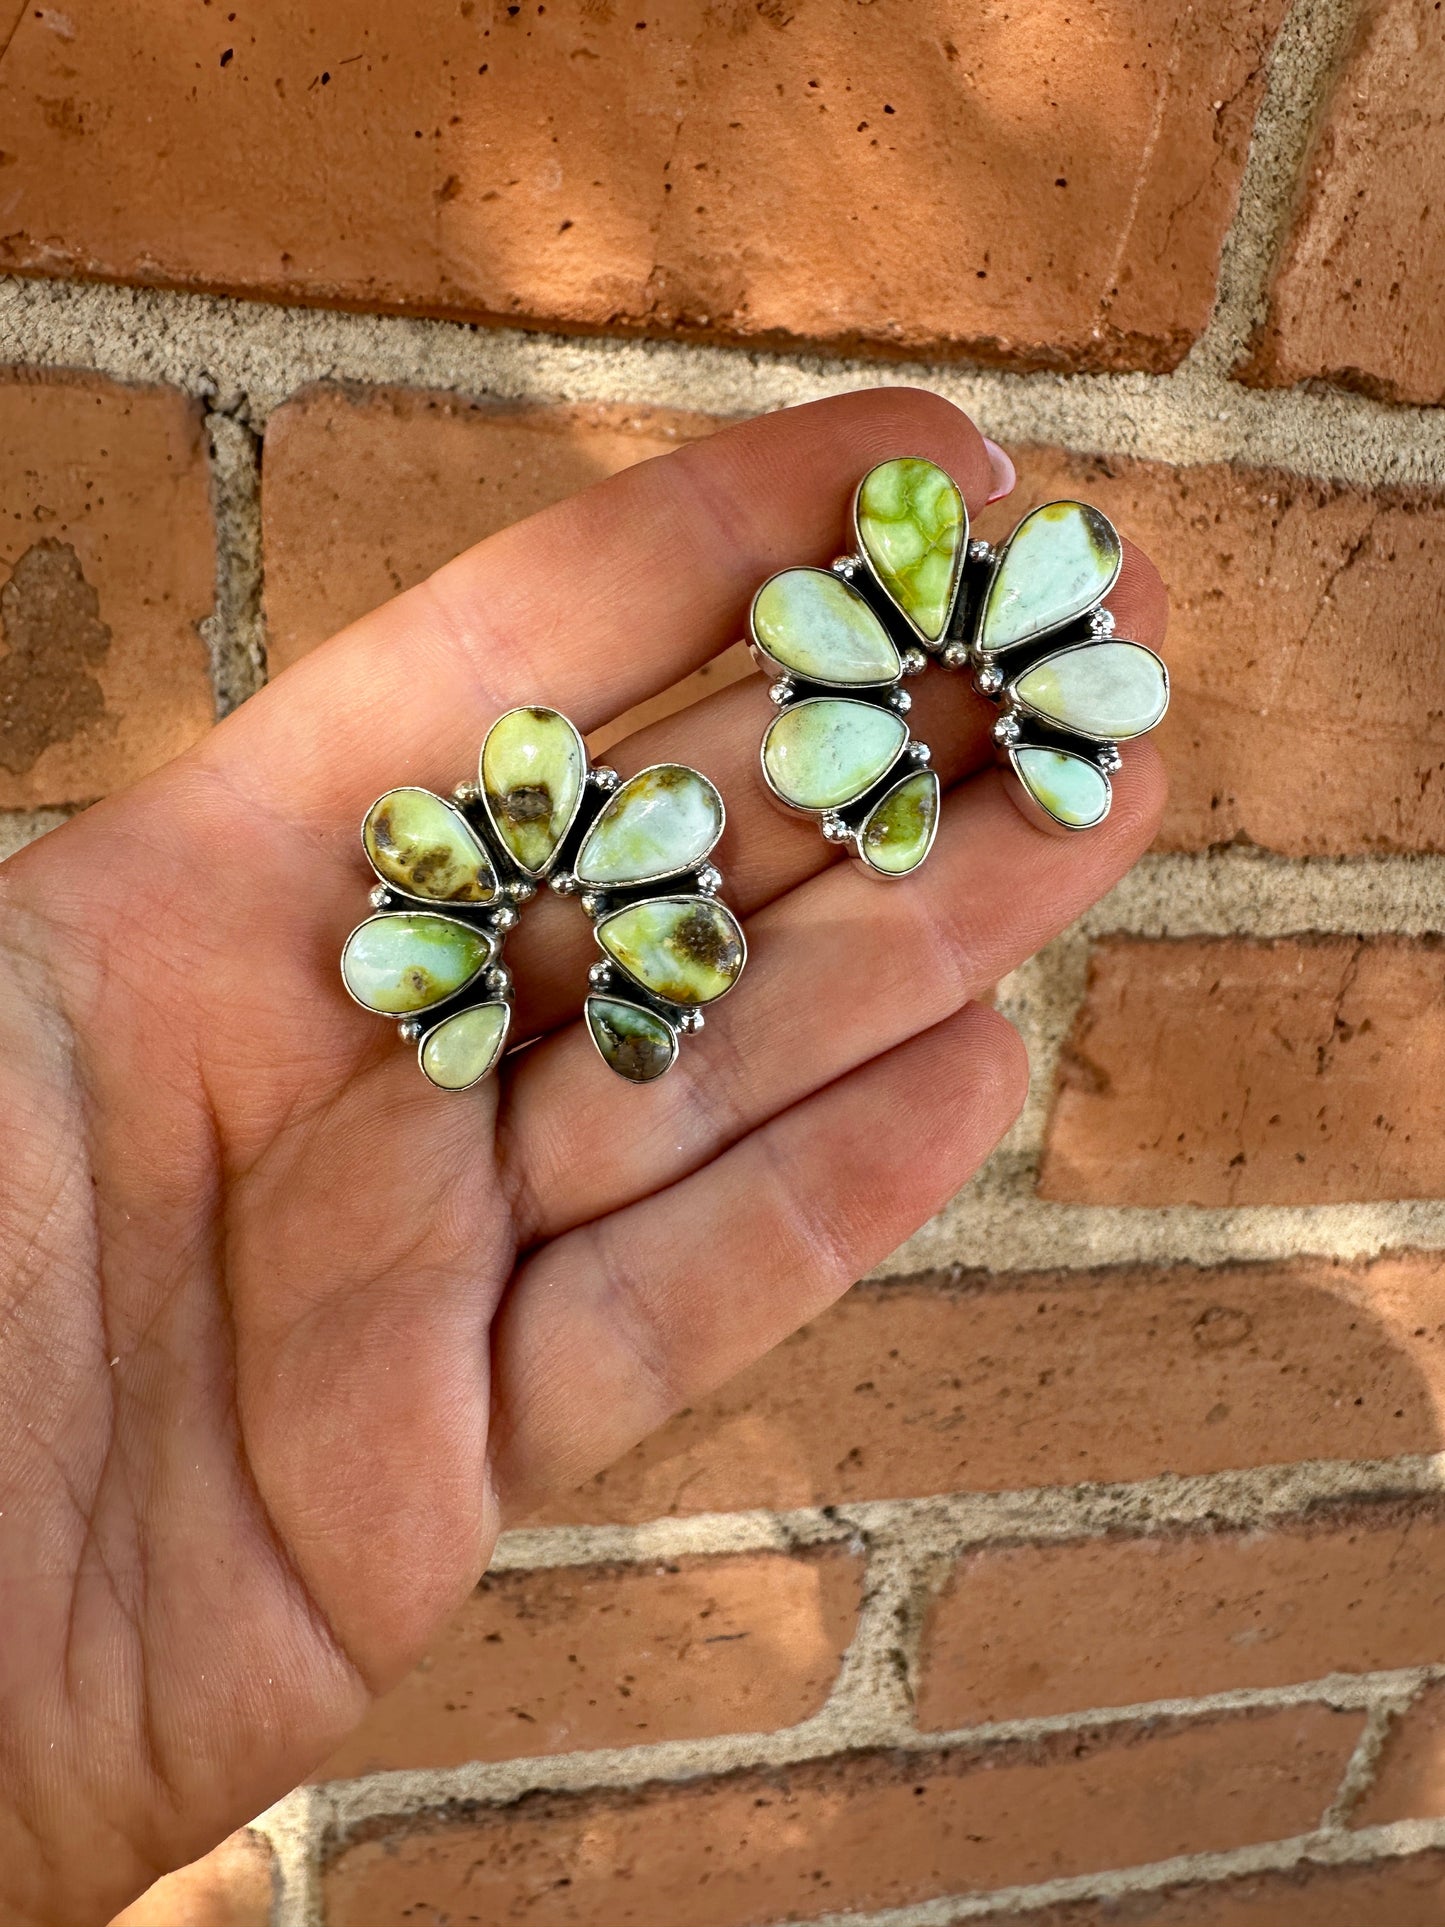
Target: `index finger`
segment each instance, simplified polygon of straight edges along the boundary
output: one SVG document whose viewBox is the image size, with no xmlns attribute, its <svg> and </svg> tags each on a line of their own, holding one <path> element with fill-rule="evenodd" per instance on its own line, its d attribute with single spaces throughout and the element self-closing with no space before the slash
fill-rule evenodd
<svg viewBox="0 0 1445 1927">
<path fill-rule="evenodd" d="M 520 703 L 543 703 L 564 710 L 585 733 L 680 678 L 735 639 L 749 597 L 766 574 L 842 542 L 846 504 L 859 477 L 874 463 L 905 452 L 926 455 L 953 474 L 973 511 L 988 498 L 992 466 L 978 429 L 956 407 L 926 390 L 899 388 L 860 392 L 761 416 L 648 461 L 483 541 L 418 586 L 342 631 L 250 701 L 199 753 L 223 761 L 225 778 L 263 807 L 272 802 L 293 822 L 350 823 L 380 791 L 408 783 L 446 790 L 471 773 L 482 735 L 497 714 Z"/>
</svg>

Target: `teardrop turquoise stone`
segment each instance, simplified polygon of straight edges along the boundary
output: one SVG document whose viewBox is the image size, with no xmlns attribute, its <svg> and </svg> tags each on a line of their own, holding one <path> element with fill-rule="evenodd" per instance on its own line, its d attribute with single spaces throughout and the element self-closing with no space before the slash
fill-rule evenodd
<svg viewBox="0 0 1445 1927">
<path fill-rule="evenodd" d="M 444 1019 L 423 1038 L 419 1050 L 420 1065 L 429 1079 L 441 1089 L 464 1090 L 485 1078 L 499 1060 L 510 1023 L 510 1008 L 505 1002 L 493 1001 L 474 1006 Z"/>
<path fill-rule="evenodd" d="M 762 749 L 764 769 L 781 798 L 799 808 L 816 811 L 839 808 L 861 796 L 890 769 L 907 741 L 907 727 L 894 710 L 843 698 L 821 697 L 798 703 L 780 712 L 765 733 Z"/>
<path fill-rule="evenodd" d="M 882 586 L 928 642 L 942 638 L 953 609 L 968 536 L 967 509 L 960 491 L 945 471 L 927 460 L 911 457 L 891 460 L 874 467 L 860 484 L 855 507 L 855 523 L 860 547 Z"/>
<path fill-rule="evenodd" d="M 985 651 L 1002 650 L 1045 633 L 1087 612 L 1109 592 L 1119 574 L 1123 550 L 1113 526 L 1101 512 L 1083 503 L 1066 501 L 1042 505 L 1021 520 L 1005 547 L 985 597 L 978 632 L 978 646 Z"/>
<path fill-rule="evenodd" d="M 594 931 L 601 947 L 636 983 L 671 1003 L 690 1007 L 710 1003 L 732 988 L 743 968 L 745 950 L 738 922 L 724 905 L 707 897 L 686 897 L 653 899 L 628 906 L 599 920 Z"/>
<path fill-rule="evenodd" d="M 585 1013 L 589 1031 L 604 1061 L 615 1073 L 635 1083 L 649 1082 L 667 1072 L 677 1056 L 678 1042 L 675 1032 L 655 1013 L 635 1003 L 591 994 L 586 1000 Z"/>
<path fill-rule="evenodd" d="M 586 773 L 586 751 L 577 730 L 565 716 L 546 707 L 523 707 L 505 713 L 489 730 L 480 755 L 480 778 L 487 811 L 501 841 L 518 866 L 532 876 L 542 875 L 549 867 L 576 814 Z"/>
<path fill-rule="evenodd" d="M 1161 660 L 1144 646 L 1123 639 L 1089 643 L 1042 658 L 1010 686 L 1018 701 L 1044 719 L 1100 740 L 1127 740 L 1145 733 L 1160 721 L 1168 706 L 1168 678 Z"/>
<path fill-rule="evenodd" d="M 1111 801 L 1111 787 L 1105 774 L 1090 760 L 1068 752 L 1027 746 L 1012 751 L 1012 762 L 1026 790 L 1053 819 L 1070 828 L 1093 827 L 1107 815 Z"/>
<path fill-rule="evenodd" d="M 368 857 L 379 878 L 407 895 L 439 902 L 489 903 L 496 894 L 497 877 L 487 852 L 459 810 L 423 788 L 405 787 L 384 794 L 369 810 L 363 825 L 363 844 Z"/>
<path fill-rule="evenodd" d="M 494 946 L 486 933 L 454 919 L 430 912 L 396 912 L 369 918 L 349 935 L 342 956 L 343 979 L 352 996 L 366 1008 L 381 1014 L 403 1017 L 428 1009 L 466 987 L 489 964 Z"/>
<path fill-rule="evenodd" d="M 703 862 L 721 835 L 724 818 L 722 800 L 715 786 L 697 771 L 679 764 L 663 764 L 639 773 L 618 788 L 585 836 L 574 867 L 579 880 L 593 886 L 653 881 L 684 872 Z"/>
<path fill-rule="evenodd" d="M 860 852 L 868 866 L 887 876 L 902 876 L 910 873 L 922 863 L 931 848 L 938 821 L 940 802 L 940 783 L 935 771 L 927 769 L 910 774 L 886 793 L 866 816 L 859 838 Z"/>
<path fill-rule="evenodd" d="M 759 650 L 777 666 L 806 680 L 844 687 L 879 685 L 896 679 L 902 672 L 901 656 L 878 617 L 859 593 L 830 571 L 808 567 L 788 569 L 766 581 L 754 599 L 751 618 L 752 636 Z"/>
</svg>

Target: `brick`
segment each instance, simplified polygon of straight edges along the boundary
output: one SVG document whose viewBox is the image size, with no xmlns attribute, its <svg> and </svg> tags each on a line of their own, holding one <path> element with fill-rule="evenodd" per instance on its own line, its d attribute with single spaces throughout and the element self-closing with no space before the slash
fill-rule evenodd
<svg viewBox="0 0 1445 1927">
<path fill-rule="evenodd" d="M 260 1835 L 242 1829 L 202 1859 L 162 1878 L 111 1923 L 111 1927 L 267 1927 L 271 1919 L 275 1882 L 271 1847 Z"/>
<path fill-rule="evenodd" d="M 538 1517 L 541 1522 L 628 1523 L 668 1515 L 1114 1481 L 1320 1459 L 1368 1459 L 1439 1450 L 1445 1391 L 1445 1256 L 1404 1253 L 1357 1265 L 1307 1258 L 1290 1263 L 947 1277 L 862 1285 L 756 1365 L 673 1420 L 578 1492 L 557 1498 Z"/>
<path fill-rule="evenodd" d="M 1362 1724 L 1361 1714 L 1294 1706 L 1264 1715 L 1065 1734 L 990 1750 L 865 1756 L 621 1794 L 531 1797 L 509 1810 L 463 1809 L 452 1819 L 401 1825 L 336 1852 L 322 1876 L 326 1927 L 382 1927 L 426 1917 L 569 1927 L 727 1927 L 907 1904 L 943 1895 L 1021 1884 L 1294 1835 L 1313 1827 L 1330 1798 Z"/>
<path fill-rule="evenodd" d="M 1367 1826 L 1411 1819 L 1436 1819 L 1445 1817 L 1445 1684 L 1437 1683 L 1426 1688 L 1405 1714 L 1396 1719 L 1388 1732 L 1377 1765 L 1373 1786 L 1351 1816 L 1355 1825 Z"/>
<path fill-rule="evenodd" d="M 195 741 L 210 726 L 214 705 L 207 656 L 196 626 L 212 611 L 214 556 L 201 416 L 186 396 L 163 388 L 126 388 L 96 378 L 46 377 L 0 370 L 0 794 L 0 809 L 27 809 L 88 801 L 139 777 Z"/>
<path fill-rule="evenodd" d="M 1301 1683 L 1339 1673 L 1357 1674 L 1437 1663 L 1445 1617 L 1445 1511 L 1430 1505 L 1400 1503 L 1239 1531 L 982 1548 L 960 1561 L 928 1612 L 922 1646 L 918 1723 L 931 1730 Z"/>
<path fill-rule="evenodd" d="M 1148 1893 L 1125 1894 L 1008 1915 L 1012 1927 L 1438 1927 L 1445 1918 L 1445 1852 L 1431 1851 L 1371 1863 L 1329 1866 L 1312 1864 L 1203 1885 L 1175 1885 Z"/>
<path fill-rule="evenodd" d="M 1369 0 L 1359 18 L 1354 42 L 1334 87 L 1307 170 L 1305 193 L 1272 286 L 1267 317 L 1247 373 L 1254 380 L 1279 384 L 1321 377 L 1391 400 L 1437 403 L 1445 399 L 1445 347 L 1438 321 L 1445 288 L 1445 183 L 1440 159 L 1445 120 L 1445 52 L 1435 0 Z"/>
<path fill-rule="evenodd" d="M 980 533 L 998 538 L 1035 503 L 1073 494 L 1098 503 L 1154 559 L 1170 589 L 1171 712 L 1156 738 L 1170 771 L 1171 794 L 1160 847 L 1192 850 L 1243 839 L 1289 856 L 1445 849 L 1445 701 L 1440 691 L 1436 640 L 1445 627 L 1445 499 L 1427 493 L 1369 492 L 1224 464 L 1177 468 L 1157 463 L 1073 456 L 1045 448 L 1015 449 L 1020 487 L 980 519 Z"/>
<path fill-rule="evenodd" d="M 268 664 L 276 674 L 350 621 L 425 578 L 455 555 L 488 535 L 639 461 L 712 432 L 716 422 L 702 415 L 607 405 L 505 408 L 410 390 L 321 387 L 305 393 L 275 411 L 267 428 L 262 502 Z M 598 755 L 628 733 L 752 672 L 746 649 L 739 645 L 596 733 L 591 746 Z"/>
<path fill-rule="evenodd" d="M 1174 366 L 1205 324 L 1281 0 L 1206 0 L 1185 11 L 1142 0 L 921 16 L 913 0 L 797 0 L 723 6 L 692 0 L 656 7 L 461 4 L 418 11 L 371 0 L 327 0 L 304 11 L 201 9 L 188 0 L 153 0 L 142 35 L 100 3 L 22 10 L 4 65 L 6 216 L 0 264 L 33 273 L 89 276 L 377 309 L 765 344 L 792 341 L 1058 366 Z"/>
<path fill-rule="evenodd" d="M 1268 941 L 1106 939 L 1092 952 L 1086 997 L 1063 1054 L 1037 1189 L 1044 1198 L 1094 1204 L 1232 1206 L 1439 1197 L 1445 1189 L 1445 952 L 1438 940 L 1323 938 Z"/>
<path fill-rule="evenodd" d="M 863 1578 L 862 1561 L 831 1549 L 807 1556 L 759 1555 L 688 1560 L 657 1566 L 501 1573 L 485 1578 L 463 1613 L 405 1682 L 379 1702 L 322 1771 L 324 1779 L 401 1768 L 455 1766 L 465 1762 L 659 1742 L 790 1726 L 817 1711 L 827 1697 L 856 1624 Z"/>
</svg>

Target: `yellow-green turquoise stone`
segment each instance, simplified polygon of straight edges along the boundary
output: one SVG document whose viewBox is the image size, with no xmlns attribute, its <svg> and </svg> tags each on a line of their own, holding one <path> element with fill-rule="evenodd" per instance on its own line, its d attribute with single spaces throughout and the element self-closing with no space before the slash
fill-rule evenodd
<svg viewBox="0 0 1445 1927">
<path fill-rule="evenodd" d="M 940 801 L 940 781 L 932 769 L 913 773 L 886 793 L 868 814 L 862 827 L 860 842 L 863 858 L 873 868 L 889 876 L 906 875 L 921 864 L 931 847 L 938 820 Z"/>
<path fill-rule="evenodd" d="M 896 679 L 903 669 L 899 653 L 880 620 L 860 594 L 828 570 L 806 567 L 786 570 L 766 581 L 755 597 L 750 623 L 757 647 L 779 667 L 806 680 L 846 687 L 880 685 Z"/>
<path fill-rule="evenodd" d="M 1021 703 L 1047 720 L 1101 740 L 1126 740 L 1152 729 L 1164 715 L 1169 698 L 1165 668 L 1151 650 L 1132 642 L 1120 640 L 1090 643 L 1043 658 L 1016 680 L 1011 689 Z"/>
<path fill-rule="evenodd" d="M 375 802 L 362 825 L 365 852 L 381 880 L 411 896 L 440 902 L 489 903 L 496 894 L 496 876 L 485 849 L 459 811 L 425 789 L 408 787 L 391 791 Z"/>
<path fill-rule="evenodd" d="M 486 933 L 450 918 L 430 912 L 394 912 L 372 917 L 352 931 L 342 954 L 342 976 L 352 996 L 365 1007 L 381 1014 L 405 1017 L 427 1009 L 466 987 L 491 961 L 492 944 Z"/>
<path fill-rule="evenodd" d="M 882 463 L 869 472 L 859 487 L 855 515 L 859 544 L 884 588 L 928 641 L 937 641 L 945 632 L 954 603 L 968 534 L 967 508 L 955 483 L 940 467 L 920 458 L 901 458 Z"/>
<path fill-rule="evenodd" d="M 722 799 L 710 780 L 684 765 L 666 764 L 644 771 L 625 782 L 611 797 L 582 842 L 575 868 L 578 879 L 591 886 L 656 880 L 693 868 L 705 859 L 720 837 L 724 819 Z"/>
<path fill-rule="evenodd" d="M 594 995 L 587 998 L 585 1008 L 588 1027 L 601 1055 L 610 1068 L 631 1082 L 650 1082 L 669 1069 L 677 1054 L 677 1035 L 655 1012 L 633 1003 Z"/>
<path fill-rule="evenodd" d="M 819 811 L 842 807 L 866 792 L 892 766 L 907 740 L 907 727 L 894 710 L 842 698 L 822 697 L 801 702 L 782 711 L 768 727 L 762 746 L 763 765 L 773 786 L 786 801 L 800 808 Z"/>
<path fill-rule="evenodd" d="M 1011 757 L 1024 787 L 1047 813 L 1069 828 L 1087 828 L 1099 823 L 1108 812 L 1111 794 L 1108 779 L 1093 762 L 1071 753 L 1036 747 L 1024 747 L 1014 750 Z"/>
<path fill-rule="evenodd" d="M 582 792 L 586 767 L 585 749 L 575 727 L 556 710 L 528 706 L 505 713 L 490 729 L 482 747 L 480 773 L 483 793 L 493 825 L 510 854 L 524 871 L 537 876 L 546 871 L 573 822 Z"/>
<path fill-rule="evenodd" d="M 700 897 L 652 899 L 626 907 L 598 921 L 595 932 L 602 949 L 636 982 L 665 1000 L 685 1007 L 710 1003 L 730 989 L 742 970 L 745 953 L 740 929 L 730 910 L 714 900 Z"/>
<path fill-rule="evenodd" d="M 463 1090 L 480 1081 L 493 1069 L 501 1053 L 511 1017 L 506 1002 L 488 1002 L 468 1008 L 445 1019 L 422 1039 L 419 1055 L 422 1068 L 430 1081 L 445 1090 Z"/>
<path fill-rule="evenodd" d="M 1087 504 L 1066 501 L 1047 504 L 1030 512 L 1020 523 L 1006 545 L 984 600 L 978 638 L 980 648 L 995 652 L 1042 634 L 1086 612 L 1108 592 L 1118 575 L 1122 560 L 1120 540 L 1106 516 Z"/>
</svg>

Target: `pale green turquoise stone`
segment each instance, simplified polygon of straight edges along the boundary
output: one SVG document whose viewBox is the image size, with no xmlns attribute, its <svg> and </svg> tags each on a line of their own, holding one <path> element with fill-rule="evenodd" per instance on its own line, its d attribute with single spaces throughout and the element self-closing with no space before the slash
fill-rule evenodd
<svg viewBox="0 0 1445 1927">
<path fill-rule="evenodd" d="M 1167 677 L 1161 661 L 1148 649 L 1131 641 L 1099 641 L 1046 656 L 1016 680 L 1011 689 L 1021 703 L 1043 718 L 1100 740 L 1126 740 L 1152 729 L 1164 715 L 1168 701 Z"/>
<path fill-rule="evenodd" d="M 387 793 L 372 806 L 362 826 L 365 852 L 381 880 L 409 895 L 439 902 L 489 903 L 496 894 L 496 875 L 485 849 L 459 811 L 425 789 L 405 787 Z"/>
<path fill-rule="evenodd" d="M 929 853 L 937 825 L 940 802 L 940 781 L 932 769 L 913 773 L 887 792 L 865 818 L 860 837 L 861 852 L 866 862 L 882 874 L 902 877 L 918 867 Z"/>
<path fill-rule="evenodd" d="M 349 935 L 342 956 L 342 976 L 351 995 L 368 1009 L 385 1015 L 406 1016 L 425 1010 L 466 987 L 490 961 L 493 947 L 486 933 L 449 918 L 429 912 L 395 912 L 368 919 Z"/>
<path fill-rule="evenodd" d="M 507 712 L 492 726 L 483 744 L 480 765 L 481 786 L 492 823 L 509 853 L 523 870 L 534 876 L 545 872 L 574 819 L 585 779 L 586 755 L 580 736 L 569 720 L 551 708 L 525 707 Z"/>
<path fill-rule="evenodd" d="M 805 701 L 782 711 L 767 729 L 762 748 L 764 767 L 773 786 L 786 801 L 800 808 L 819 811 L 841 807 L 865 793 L 893 765 L 907 738 L 906 725 L 893 710 L 842 698 L 821 697 Z"/>
<path fill-rule="evenodd" d="M 1122 559 L 1120 540 L 1105 515 L 1088 505 L 1076 502 L 1057 502 L 1038 507 L 1022 520 L 1006 545 L 987 592 L 978 635 L 979 646 L 988 652 L 1003 649 L 1044 633 L 1086 612 L 1108 592 L 1118 575 Z"/>
<path fill-rule="evenodd" d="M 601 919 L 595 927 L 600 947 L 635 981 L 667 1001 L 687 1007 L 711 1003 L 732 987 L 743 967 L 745 953 L 740 929 L 730 910 L 715 900 L 700 897 L 660 898 L 634 904 Z"/>
<path fill-rule="evenodd" d="M 669 1069 L 677 1054 L 677 1036 L 657 1014 L 636 1004 L 593 994 L 586 999 L 585 1014 L 591 1035 L 603 1059 L 612 1070 L 629 1081 L 641 1083 L 652 1081 Z"/>
<path fill-rule="evenodd" d="M 685 765 L 665 764 L 644 771 L 619 786 L 583 840 L 574 869 L 580 881 L 590 885 L 609 885 L 656 880 L 683 872 L 703 862 L 722 833 L 724 814 L 721 797 L 711 781 Z"/>
<path fill-rule="evenodd" d="M 753 637 L 760 650 L 781 668 L 804 679 L 839 686 L 875 686 L 896 679 L 903 671 L 900 655 L 880 620 L 859 593 L 830 571 L 807 567 L 790 569 L 767 580 L 754 599 L 751 620 Z"/>
<path fill-rule="evenodd" d="M 510 1021 L 510 1010 L 505 1002 L 488 1002 L 468 1008 L 445 1019 L 422 1039 L 419 1055 L 423 1071 L 433 1083 L 445 1090 L 463 1090 L 480 1081 L 493 1069 L 501 1053 Z"/>
<path fill-rule="evenodd" d="M 1023 784 L 1040 806 L 1058 821 L 1072 828 L 1088 828 L 1101 821 L 1108 811 L 1111 793 L 1107 778 L 1094 763 L 1071 753 L 1035 747 L 1015 749 L 1012 757 Z"/>
<path fill-rule="evenodd" d="M 854 517 L 860 546 L 884 588 L 929 642 L 942 637 L 953 609 L 968 532 L 967 509 L 957 486 L 941 468 L 921 458 L 897 458 L 871 469 L 859 487 Z"/>
</svg>

